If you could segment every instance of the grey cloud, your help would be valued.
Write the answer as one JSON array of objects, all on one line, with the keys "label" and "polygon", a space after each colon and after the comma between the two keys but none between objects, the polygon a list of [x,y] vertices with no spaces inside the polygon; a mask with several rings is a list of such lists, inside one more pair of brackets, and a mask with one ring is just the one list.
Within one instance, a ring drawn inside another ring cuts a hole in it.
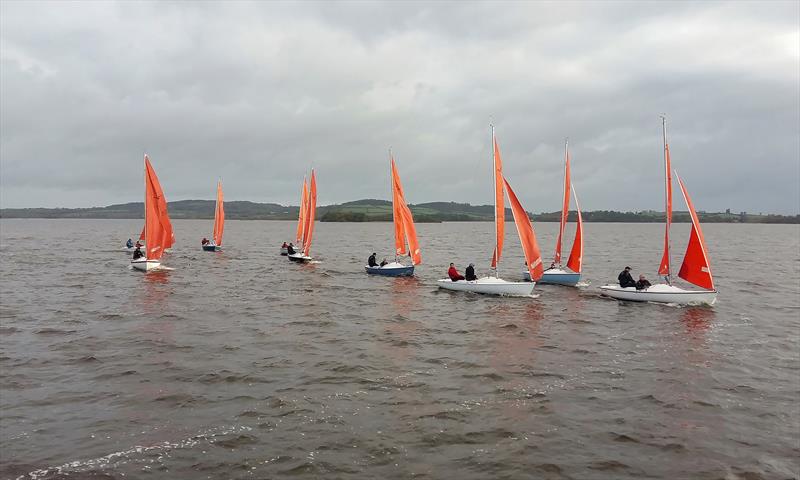
[{"label": "grey cloud", "polygon": [[313,165],[318,171],[321,204],[369,197],[388,198],[388,148],[396,154],[410,202],[441,200],[490,203],[489,122],[495,123],[508,178],[529,211],[557,210],[564,138],[569,136],[577,191],[584,209],[636,210],[662,207],[660,112],[667,112],[673,164],[685,179],[698,209],[797,213],[800,208],[800,45],[800,7],[794,2],[678,3],[572,2],[294,3],[28,3],[2,2],[0,11],[0,202],[4,206],[87,206],[139,200],[141,193],[141,157],[149,152],[169,199],[211,198],[216,177],[224,177],[227,198],[296,203],[303,174]]}]

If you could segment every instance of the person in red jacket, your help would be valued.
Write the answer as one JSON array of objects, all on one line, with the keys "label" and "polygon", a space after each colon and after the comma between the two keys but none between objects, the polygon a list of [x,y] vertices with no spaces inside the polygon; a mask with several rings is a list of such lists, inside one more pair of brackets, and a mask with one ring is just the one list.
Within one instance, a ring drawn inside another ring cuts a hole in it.
[{"label": "person in red jacket", "polygon": [[453,281],[463,280],[466,278],[465,277],[459,274],[454,265],[454,263],[450,263],[450,266],[448,270],[448,274],[449,278]]}]

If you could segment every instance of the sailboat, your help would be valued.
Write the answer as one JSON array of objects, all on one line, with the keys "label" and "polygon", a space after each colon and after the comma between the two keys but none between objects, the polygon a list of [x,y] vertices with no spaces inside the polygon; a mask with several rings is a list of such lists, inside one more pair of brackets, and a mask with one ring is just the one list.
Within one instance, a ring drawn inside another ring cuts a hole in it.
[{"label": "sailboat", "polygon": [[317,193],[315,173],[312,168],[311,175],[310,184],[307,195],[305,205],[301,205],[300,220],[302,227],[301,237],[302,241],[302,250],[292,254],[288,254],[289,260],[297,262],[308,262],[312,260],[310,253],[314,229]]},{"label": "sailboat", "polygon": [[[559,229],[552,266],[545,271],[537,283],[544,284],[554,284],[570,286],[574,286],[579,282],[581,277],[583,247],[582,226],[582,217],[574,187],[571,181],[570,158],[568,147],[568,142],[565,142],[565,157],[563,198]],[[575,235],[572,248],[566,265],[567,269],[562,268],[562,242],[569,213],[570,199],[570,192],[574,196],[577,212],[577,219]],[[527,281],[531,280],[529,272],[525,271],[524,276]]]},{"label": "sailboat", "polygon": [[219,251],[221,250],[225,216],[223,203],[223,193],[221,183],[221,181],[218,181],[217,188],[217,194],[215,208],[215,215],[212,236],[212,241],[202,245],[202,249],[205,251]]},{"label": "sailboat", "polygon": [[[414,266],[421,263],[421,256],[412,214],[405,200],[399,175],[394,159],[390,153],[390,164],[392,187],[392,210],[395,238],[395,261],[382,266],[371,267],[365,266],[366,273],[387,276],[412,276],[414,272]],[[398,262],[398,255],[411,255],[412,265],[407,266]],[[406,250],[406,241],[409,245]]]},{"label": "sailboat", "polygon": [[144,208],[145,212],[144,241],[145,247],[144,256],[131,260],[131,264],[133,268],[144,271],[150,270],[160,266],[160,260],[165,250],[173,245],[174,241],[173,231],[167,210],[167,202],[165,198],[158,179],[147,155],[144,155],[145,191]]},{"label": "sailboat", "polygon": [[672,221],[672,184],[670,155],[666,135],[666,118],[662,116],[662,127],[664,146],[665,206],[665,224],[664,251],[658,273],[666,279],[667,284],[657,284],[642,290],[637,290],[633,287],[622,288],[618,285],[608,285],[600,287],[602,295],[622,300],[682,304],[701,304],[714,305],[718,293],[715,289],[705,241],[697,215],[685,185],[675,171],[675,175],[690,214],[692,226],[688,244],[678,276],[690,283],[702,288],[702,290],[686,290],[671,284],[670,228]]},{"label": "sailboat", "polygon": [[[295,244],[299,250],[301,248],[304,228],[305,226],[305,217],[308,200],[308,195],[307,180],[305,176],[304,178],[301,193],[301,198],[298,217],[298,221],[294,246]],[[280,252],[283,257],[288,255],[288,246],[282,246]]]},{"label": "sailboat", "polygon": [[[543,275],[543,270],[541,257],[533,228],[529,218],[510,185],[503,175],[502,170],[502,161],[493,126],[492,132],[494,187],[495,239],[495,244],[491,266],[494,275],[480,278],[471,281],[463,280],[440,279],[436,282],[440,288],[451,290],[464,291],[486,294],[516,296],[527,296],[532,293],[535,283]],[[503,244],[505,215],[504,191],[507,191],[512,209],[512,213],[525,257],[529,273],[534,282],[510,282],[497,277],[497,268],[501,257]]]}]

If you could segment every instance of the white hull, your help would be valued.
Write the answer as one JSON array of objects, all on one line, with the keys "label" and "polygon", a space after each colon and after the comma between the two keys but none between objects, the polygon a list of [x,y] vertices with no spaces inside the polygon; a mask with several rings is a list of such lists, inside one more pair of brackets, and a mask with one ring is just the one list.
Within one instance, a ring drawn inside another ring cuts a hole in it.
[{"label": "white hull", "polygon": [[439,287],[447,290],[464,291],[492,295],[519,296],[531,296],[536,282],[510,282],[494,277],[483,277],[473,281],[460,280],[455,282],[449,279],[441,279],[437,281]]},{"label": "white hull", "polygon": [[310,257],[298,252],[298,253],[288,255],[289,260],[297,262],[308,262],[312,260],[314,258]]},{"label": "white hull", "polygon": [[713,305],[716,300],[717,292],[705,290],[686,290],[674,286],[663,284],[658,284],[650,287],[644,290],[637,290],[633,287],[623,288],[617,285],[608,285],[600,287],[602,295],[620,300],[642,302],[652,302],[685,305]]},{"label": "white hull", "polygon": [[154,269],[160,266],[160,260],[149,260],[142,258],[136,260],[132,260],[131,263],[132,267],[138,270],[142,271],[146,271]]}]

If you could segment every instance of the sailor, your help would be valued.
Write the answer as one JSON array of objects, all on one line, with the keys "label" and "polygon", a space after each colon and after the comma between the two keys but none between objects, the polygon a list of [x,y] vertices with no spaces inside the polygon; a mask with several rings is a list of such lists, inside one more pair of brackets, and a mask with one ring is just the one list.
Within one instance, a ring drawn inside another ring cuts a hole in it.
[{"label": "sailor", "polygon": [[388,264],[388,262],[385,257],[381,260],[380,267],[382,267]]},{"label": "sailor", "polygon": [[208,244],[209,244],[209,240],[208,239],[204,237],[201,242],[202,245],[204,246]]},{"label": "sailor", "polygon": [[650,288],[651,284],[645,277],[643,274],[639,276],[639,280],[637,281],[635,286],[637,290],[646,290],[649,286]]},{"label": "sailor", "polygon": [[285,242],[284,241],[281,247],[281,249],[287,248],[288,246],[289,245]]},{"label": "sailor", "polygon": [[293,244],[292,245],[291,241],[287,247],[287,253],[290,255],[292,255],[296,253],[294,249]]},{"label": "sailor", "polygon": [[633,279],[630,273],[631,269],[631,266],[626,266],[624,270],[620,273],[618,277],[619,283],[622,288],[636,287],[636,283]]},{"label": "sailor", "polygon": [[454,265],[454,263],[450,263],[450,266],[448,270],[448,275],[451,280],[455,282],[456,281],[463,280],[466,278],[465,277],[459,274],[456,269]]},{"label": "sailor", "polygon": [[368,266],[370,267],[374,267],[378,266],[377,262],[376,261],[376,253],[373,252],[369,257],[368,260]]},{"label": "sailor", "polygon": [[468,281],[472,281],[477,280],[477,278],[474,271],[474,264],[470,263],[468,267],[466,268],[465,273],[465,279]]},{"label": "sailor", "polygon": [[137,243],[136,249],[134,250],[133,255],[133,260],[136,260],[143,257],[144,255],[141,249],[141,246]]},{"label": "sailor", "polygon": [[126,247],[128,248],[132,248],[134,245],[134,244],[131,238],[129,238],[126,243]]}]

